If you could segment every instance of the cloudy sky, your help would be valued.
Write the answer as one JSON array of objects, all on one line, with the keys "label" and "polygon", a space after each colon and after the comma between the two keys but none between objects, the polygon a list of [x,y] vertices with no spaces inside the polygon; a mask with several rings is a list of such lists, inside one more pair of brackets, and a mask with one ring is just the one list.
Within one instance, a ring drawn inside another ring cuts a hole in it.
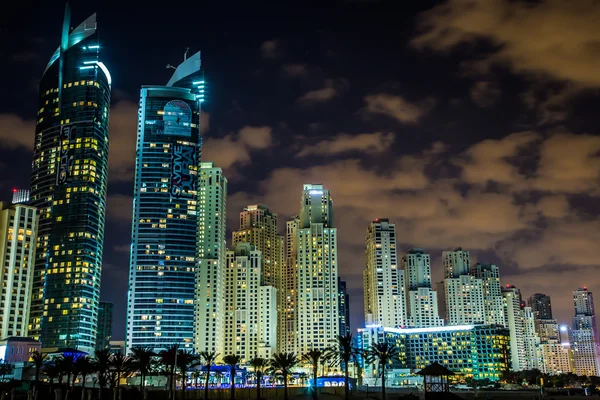
[{"label": "cloudy sky", "polygon": [[[369,221],[386,216],[396,223],[399,250],[422,246],[431,253],[435,280],[441,279],[441,250],[461,246],[471,251],[473,261],[498,263],[504,284],[516,284],[526,297],[535,292],[550,293],[557,318],[568,323],[572,313],[571,291],[584,285],[600,293],[599,255],[600,229],[600,141],[597,112],[600,101],[600,6],[595,0],[497,1],[344,1],[252,3],[251,7],[225,2],[218,6],[200,1],[169,3],[156,8],[134,9],[112,0],[100,2],[95,10],[89,2],[75,1],[73,19],[77,22],[97,10],[102,49],[114,80],[110,126],[110,168],[102,298],[116,303],[114,338],[123,339],[130,235],[132,183],[137,104],[140,85],[165,83],[171,75],[164,65],[180,63],[186,47],[201,52],[208,85],[208,99],[205,103],[203,161],[213,161],[224,170],[230,181],[228,204],[229,231],[236,228],[238,213],[245,205],[262,202],[280,215],[282,233],[285,220],[299,211],[302,183],[322,183],[332,191],[339,237],[340,273],[350,286],[353,329],[362,325],[362,281],[364,238]],[[0,58],[0,198],[9,199],[12,187],[28,187],[39,77],[59,41],[63,1],[24,1],[20,5],[34,10],[0,16]]]}]

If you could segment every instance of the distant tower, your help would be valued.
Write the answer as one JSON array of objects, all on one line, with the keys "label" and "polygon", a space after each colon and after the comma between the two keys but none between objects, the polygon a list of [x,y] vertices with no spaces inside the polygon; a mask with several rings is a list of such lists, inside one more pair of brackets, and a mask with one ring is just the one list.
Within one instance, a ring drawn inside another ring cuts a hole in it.
[{"label": "distant tower", "polygon": [[350,306],[349,295],[347,290],[347,286],[346,282],[342,280],[338,276],[339,308],[339,334],[343,336],[349,335],[351,333],[350,322]]},{"label": "distant tower", "polygon": [[494,264],[477,263],[471,267],[470,275],[481,280],[482,284],[484,305],[485,323],[492,324],[505,325],[501,288],[499,268]]},{"label": "distant tower", "polygon": [[536,293],[529,297],[527,303],[529,307],[531,307],[534,313],[535,319],[544,320],[549,320],[553,319],[552,313],[551,300],[550,296],[540,293]]},{"label": "distant tower", "polygon": [[278,290],[281,294],[279,307],[278,338],[278,347],[281,352],[296,352],[297,319],[298,289],[298,231],[300,224],[298,216],[294,216],[291,220],[286,222],[285,251],[285,261],[281,275]]},{"label": "distant tower", "polygon": [[402,257],[401,264],[405,277],[405,292],[407,296],[407,326],[416,328],[423,327],[432,327],[445,325],[443,319],[439,317],[437,292],[432,289],[430,255],[425,253],[423,249],[414,248],[410,250]]},{"label": "distant tower", "polygon": [[572,324],[572,346],[574,354],[574,366],[577,375],[596,376],[600,373],[600,349],[598,339],[598,334],[592,293],[587,290],[587,286],[572,292],[573,296],[575,313]]},{"label": "distant tower", "polygon": [[179,65],[166,85],[143,86],[140,93],[134,190],[127,318],[126,346],[127,352],[133,347],[148,347],[157,352],[177,343],[183,349],[192,350],[194,331],[194,305],[196,282],[197,235],[199,220],[203,214],[198,203],[201,147],[200,126],[200,97],[203,84],[201,80],[200,57],[199,51]]},{"label": "distant tower", "polygon": [[112,325],[113,319],[114,303],[110,302],[105,302],[101,301],[99,307],[98,329],[97,338],[97,349],[106,349],[110,348],[110,343],[112,336]]},{"label": "distant tower", "polygon": [[28,190],[22,189],[18,189],[14,188],[13,191],[12,204],[28,204],[30,200],[30,191]]},{"label": "distant tower", "polygon": [[365,261],[366,267],[363,272],[365,320],[367,324],[377,324],[387,327],[399,328],[406,325],[407,310],[406,312],[405,271],[399,268],[397,254],[395,225],[385,218],[379,218],[369,224],[365,241]]},{"label": "distant tower", "polygon": [[483,291],[483,280],[470,274],[470,257],[469,252],[457,247],[455,250],[443,252],[443,259],[445,278],[443,282],[445,305],[445,318],[447,325],[481,324],[486,321]]},{"label": "distant tower", "polygon": [[298,284],[297,319],[296,352],[302,355],[313,349],[323,350],[331,345],[331,341],[339,335],[338,272],[337,229],[333,226],[333,202],[329,191],[320,184],[305,184],[302,193],[299,226],[297,230],[297,248]]},{"label": "distant tower", "polygon": [[111,76],[103,61],[103,51],[99,41],[95,13],[71,30],[70,7],[67,2],[60,45],[49,60],[39,85],[39,97],[31,178],[31,205],[38,209],[39,221],[29,334],[42,342],[43,349],[73,348],[90,353],[95,349],[101,277],[108,173],[109,127],[109,112],[111,93]]}]

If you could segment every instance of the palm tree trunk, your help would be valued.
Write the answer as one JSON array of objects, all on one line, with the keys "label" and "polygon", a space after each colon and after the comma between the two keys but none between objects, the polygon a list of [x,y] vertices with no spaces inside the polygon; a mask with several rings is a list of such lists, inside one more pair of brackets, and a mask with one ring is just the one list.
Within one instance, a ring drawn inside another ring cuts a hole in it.
[{"label": "palm tree trunk", "polygon": [[257,395],[256,399],[259,400],[260,400],[260,386],[261,380],[260,376],[257,375]]},{"label": "palm tree trunk", "polygon": [[386,400],[386,395],[385,378],[385,370],[386,368],[384,363],[382,363],[382,400]]},{"label": "palm tree trunk", "polygon": [[235,367],[232,367],[230,372],[231,388],[231,400],[235,400]]},{"label": "palm tree trunk", "polygon": [[313,399],[317,400],[318,399],[317,386],[318,365],[319,364],[315,364],[313,367],[313,385],[312,389],[313,395]]},{"label": "palm tree trunk", "polygon": [[349,400],[349,371],[348,362],[345,362],[344,367],[345,388],[345,400]]},{"label": "palm tree trunk", "polygon": [[204,395],[204,400],[208,400],[208,390],[210,374],[210,367],[207,368],[207,373],[205,382]]},{"label": "palm tree trunk", "polygon": [[288,378],[287,374],[285,374],[283,375],[284,381],[284,400],[288,400],[288,381],[287,377]]}]

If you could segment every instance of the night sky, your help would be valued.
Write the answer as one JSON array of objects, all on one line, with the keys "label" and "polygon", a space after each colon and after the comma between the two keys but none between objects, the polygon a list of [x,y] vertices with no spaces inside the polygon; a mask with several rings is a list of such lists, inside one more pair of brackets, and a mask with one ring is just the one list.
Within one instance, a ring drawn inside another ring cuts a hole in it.
[{"label": "night sky", "polygon": [[[247,204],[263,203],[279,214],[281,234],[287,218],[299,211],[302,183],[323,183],[332,192],[339,245],[341,277],[348,281],[351,298],[351,322],[354,330],[363,323],[362,271],[364,267],[364,239],[369,221],[386,216],[396,223],[399,251],[421,246],[431,254],[434,282],[442,279],[441,250],[460,246],[471,251],[473,261],[498,263],[504,284],[516,284],[526,297],[535,292],[550,293],[558,320],[568,323],[573,313],[571,291],[585,285],[600,297],[600,205],[600,140],[597,114],[600,103],[600,4],[593,0],[511,1],[454,0],[449,2],[419,1],[224,2],[180,1],[133,7],[126,1],[73,1],[72,26],[97,10],[102,54],[113,78],[110,130],[110,166],[101,299],[115,302],[114,339],[124,338],[137,110],[140,85],[166,84],[172,72],[164,65],[181,63],[187,46],[192,54],[200,49],[207,82],[207,100],[204,104],[203,161],[214,161],[229,177],[228,232],[237,227],[239,211]],[[12,187],[28,188],[37,101],[37,85],[49,58],[59,44],[64,1],[18,1],[19,10],[1,10],[0,33],[0,199],[10,199]]]}]

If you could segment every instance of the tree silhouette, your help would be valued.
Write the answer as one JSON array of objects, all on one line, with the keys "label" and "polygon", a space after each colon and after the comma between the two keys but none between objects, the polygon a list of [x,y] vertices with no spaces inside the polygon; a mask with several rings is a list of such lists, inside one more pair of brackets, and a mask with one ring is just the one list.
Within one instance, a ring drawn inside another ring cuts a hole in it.
[{"label": "tree silhouette", "polygon": [[223,358],[223,362],[229,367],[231,388],[230,393],[230,399],[235,400],[235,385],[236,367],[242,359],[240,355],[227,355]]},{"label": "tree silhouette", "polygon": [[291,370],[297,365],[298,361],[297,356],[293,353],[274,353],[270,361],[270,365],[271,369],[274,374],[278,374],[282,376],[284,381],[284,400],[288,400],[288,378],[292,371]]}]

